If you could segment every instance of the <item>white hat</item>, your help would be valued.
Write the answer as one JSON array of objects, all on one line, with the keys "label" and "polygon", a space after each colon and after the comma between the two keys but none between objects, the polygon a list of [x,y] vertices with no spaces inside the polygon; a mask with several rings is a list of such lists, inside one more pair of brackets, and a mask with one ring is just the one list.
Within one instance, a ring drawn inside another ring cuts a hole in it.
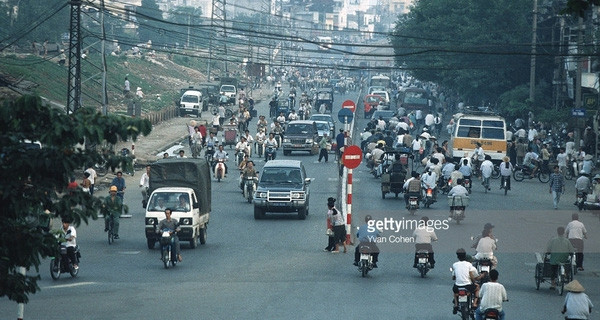
[{"label": "white hat", "polygon": [[137,87],[136,91],[137,89],[138,91],[143,89],[141,87]]}]

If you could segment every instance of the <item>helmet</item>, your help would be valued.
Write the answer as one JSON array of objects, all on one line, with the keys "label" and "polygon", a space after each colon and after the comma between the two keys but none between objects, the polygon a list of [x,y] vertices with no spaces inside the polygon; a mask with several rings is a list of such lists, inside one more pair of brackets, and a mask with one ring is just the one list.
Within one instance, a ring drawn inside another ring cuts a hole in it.
[{"label": "helmet", "polygon": [[110,192],[114,191],[117,192],[118,190],[119,189],[115,186],[111,186],[109,190]]}]

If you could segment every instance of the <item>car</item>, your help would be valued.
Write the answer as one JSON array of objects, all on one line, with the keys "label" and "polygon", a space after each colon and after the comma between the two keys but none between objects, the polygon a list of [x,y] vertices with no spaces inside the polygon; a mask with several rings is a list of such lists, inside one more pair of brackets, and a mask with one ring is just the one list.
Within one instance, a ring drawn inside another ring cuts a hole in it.
[{"label": "car", "polygon": [[219,90],[221,95],[225,95],[229,100],[229,103],[235,103],[236,101],[237,90],[235,86],[233,85],[221,85],[220,90]]},{"label": "car", "polygon": [[379,119],[380,117],[387,123],[395,114],[395,112],[390,110],[377,110],[372,114],[371,119]]},{"label": "car", "polygon": [[196,90],[186,90],[180,98],[179,109],[180,116],[184,116],[188,114],[195,115],[197,117],[201,117],[202,113],[202,106],[203,96],[201,92]]},{"label": "car", "polygon": [[389,106],[390,102],[390,97],[388,92],[386,91],[381,91],[377,90],[379,91],[374,91],[370,94],[374,95],[381,96],[384,102],[384,106],[385,105]]},{"label": "car", "polygon": [[330,114],[312,114],[309,118],[309,120],[318,121],[327,121],[330,125],[331,132],[330,135],[332,137],[334,136],[336,131],[335,130],[336,128],[334,119],[332,115]]},{"label": "car", "polygon": [[329,122],[325,121],[314,121],[317,127],[318,135],[318,142],[323,137],[326,132],[328,136],[328,140],[331,140],[332,136],[331,135],[331,130]]},{"label": "car", "polygon": [[307,177],[305,169],[301,161],[295,160],[271,160],[266,163],[261,171],[255,194],[253,199],[254,209],[254,219],[260,219],[264,218],[266,212],[297,212],[299,220],[304,220],[309,213],[309,206],[310,192],[309,185],[312,179]]},{"label": "car", "polygon": [[382,97],[377,95],[366,95],[363,100],[364,110],[364,117],[365,119],[370,117],[375,110],[377,110],[377,106],[378,106],[380,101],[384,101]]},{"label": "car", "polygon": [[283,136],[282,146],[284,155],[290,155],[292,151],[307,151],[312,154],[316,150],[316,146],[318,137],[318,131],[314,120],[295,120],[288,123]]},{"label": "car", "polygon": [[370,86],[368,89],[367,94],[372,94],[372,92],[377,91],[386,91],[386,88],[383,86]]}]

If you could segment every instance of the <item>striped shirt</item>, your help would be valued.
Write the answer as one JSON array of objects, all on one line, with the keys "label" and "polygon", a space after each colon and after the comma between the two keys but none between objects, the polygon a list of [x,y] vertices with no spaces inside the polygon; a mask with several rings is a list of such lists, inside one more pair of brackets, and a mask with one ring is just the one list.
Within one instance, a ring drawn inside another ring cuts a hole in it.
[{"label": "striped shirt", "polygon": [[564,183],[564,180],[562,174],[558,173],[552,173],[550,177],[549,184],[550,182],[550,189],[551,191],[562,192]]},{"label": "striped shirt", "polygon": [[491,308],[498,309],[496,310],[502,311],[502,302],[508,300],[506,291],[503,285],[499,283],[495,282],[485,282],[481,287],[479,294],[481,301],[480,306],[481,310],[485,310]]}]

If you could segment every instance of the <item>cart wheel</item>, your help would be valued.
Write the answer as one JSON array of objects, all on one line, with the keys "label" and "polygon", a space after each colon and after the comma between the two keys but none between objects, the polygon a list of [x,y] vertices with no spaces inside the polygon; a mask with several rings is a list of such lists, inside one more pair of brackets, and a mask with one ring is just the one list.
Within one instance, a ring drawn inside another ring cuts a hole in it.
[{"label": "cart wheel", "polygon": [[564,275],[559,274],[556,279],[557,285],[557,291],[560,296],[562,296],[564,291],[565,278]]},{"label": "cart wheel", "polygon": [[543,269],[543,265],[542,264],[538,264],[536,265],[535,274],[536,290],[539,290],[540,285],[542,276]]}]

